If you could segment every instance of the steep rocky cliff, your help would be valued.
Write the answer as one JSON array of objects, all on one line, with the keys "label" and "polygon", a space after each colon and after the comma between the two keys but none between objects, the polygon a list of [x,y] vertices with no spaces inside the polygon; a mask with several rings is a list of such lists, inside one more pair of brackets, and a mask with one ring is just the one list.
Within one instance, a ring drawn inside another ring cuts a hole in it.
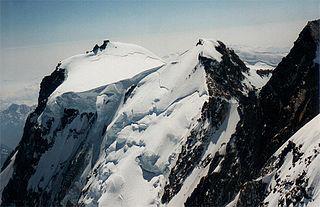
[{"label": "steep rocky cliff", "polygon": [[[221,158],[218,171],[215,170],[217,166],[217,162],[212,162],[208,173],[203,179],[186,202],[186,206],[203,205],[224,206],[237,196],[241,198],[241,202],[236,203],[239,206],[257,206],[261,205],[267,193],[267,184],[254,180],[260,177],[264,171],[264,167],[270,158],[279,148],[286,141],[299,129],[319,113],[319,62],[317,62],[319,54],[319,21],[310,21],[300,34],[289,54],[285,57],[273,71],[271,79],[262,89],[260,93],[250,93],[248,97],[244,96],[240,98],[239,112],[241,117],[236,130],[226,148],[226,155]],[[303,195],[298,202],[303,200]],[[314,150],[319,150],[319,146]]]}]

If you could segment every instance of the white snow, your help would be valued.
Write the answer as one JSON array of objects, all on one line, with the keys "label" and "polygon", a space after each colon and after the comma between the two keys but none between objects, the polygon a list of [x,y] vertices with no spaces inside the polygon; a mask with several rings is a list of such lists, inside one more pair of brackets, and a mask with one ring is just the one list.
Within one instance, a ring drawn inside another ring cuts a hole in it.
[{"label": "white snow", "polygon": [[199,45],[197,46],[201,48],[201,50],[200,54],[204,57],[211,58],[209,59],[214,59],[220,62],[221,60],[222,55],[214,48],[217,46],[219,46],[218,42],[214,40],[201,38],[202,39],[198,40],[202,42],[202,45]]},{"label": "white snow", "polygon": [[164,64],[162,60],[151,52],[144,48],[136,45],[116,42],[109,42],[106,48],[95,55],[93,52],[86,54],[77,55],[69,58],[62,61],[60,68],[66,69],[67,78],[55,91],[50,97],[55,97],[63,93],[72,91],[73,92],[82,92],[125,79],[129,78],[145,70],[158,67]]},{"label": "white snow", "polygon": [[[53,146],[41,156],[41,157],[35,172],[29,181],[28,188],[32,189],[36,191],[40,188],[48,190],[54,187],[54,175],[62,172],[61,167],[73,157],[83,142],[92,145],[92,154],[94,160],[98,156],[100,151],[101,129],[112,121],[112,119],[119,107],[129,86],[138,82],[143,78],[151,73],[153,73],[158,69],[150,69],[139,74],[130,79],[107,85],[102,88],[80,93],[66,93],[55,98],[55,100],[49,103],[44,111],[38,119],[39,124],[46,125],[47,121],[53,118],[54,120],[49,134],[44,137],[49,140],[54,140]],[[62,130],[57,130],[60,126],[60,120],[63,115],[65,107],[67,109],[77,109],[80,113]],[[90,117],[79,115],[85,113],[96,113],[97,115],[95,125],[90,128]],[[56,129],[57,133],[53,133]]]}]

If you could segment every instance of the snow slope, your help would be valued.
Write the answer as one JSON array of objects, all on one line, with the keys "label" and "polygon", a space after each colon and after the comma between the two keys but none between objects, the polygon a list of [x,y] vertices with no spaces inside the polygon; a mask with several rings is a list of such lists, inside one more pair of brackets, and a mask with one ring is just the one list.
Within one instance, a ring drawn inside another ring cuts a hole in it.
[{"label": "snow slope", "polygon": [[155,206],[160,204],[161,192],[165,183],[165,178],[168,173],[174,157],[178,152],[193,124],[200,117],[202,105],[208,98],[206,82],[206,73],[198,61],[198,55],[201,54],[212,57],[213,54],[218,60],[220,56],[214,49],[215,42],[207,40],[205,44],[193,48],[179,57],[177,62],[169,64],[141,80],[127,101],[118,112],[112,123],[108,126],[104,140],[103,154],[98,161],[93,171],[98,174],[92,173],[85,189],[86,194],[79,201],[89,206]]},{"label": "snow slope", "polygon": [[[49,98],[47,105],[43,112],[39,117],[37,122],[45,128],[51,129],[43,137],[53,144],[40,158],[37,169],[29,181],[27,188],[39,192],[44,189],[47,191],[59,191],[59,185],[62,185],[61,180],[54,178],[65,173],[69,170],[67,163],[72,161],[75,157],[82,153],[88,153],[88,158],[85,162],[89,163],[96,159],[99,155],[101,139],[100,137],[104,127],[109,124],[125,97],[126,92],[130,87],[135,85],[143,78],[159,69],[164,63],[162,60],[144,48],[134,45],[115,42],[109,42],[106,48],[95,53],[91,52],[69,58],[61,62],[59,68],[65,69],[66,78],[62,84],[57,88]],[[90,151],[81,152],[82,148]]]},{"label": "snow slope", "polygon": [[318,115],[298,131],[273,155],[277,157],[275,164],[277,168],[262,179],[267,181],[268,185],[268,190],[267,195],[264,201],[268,206],[288,205],[292,204],[302,206],[318,206],[320,202],[320,155],[319,157],[320,149],[320,115]]}]

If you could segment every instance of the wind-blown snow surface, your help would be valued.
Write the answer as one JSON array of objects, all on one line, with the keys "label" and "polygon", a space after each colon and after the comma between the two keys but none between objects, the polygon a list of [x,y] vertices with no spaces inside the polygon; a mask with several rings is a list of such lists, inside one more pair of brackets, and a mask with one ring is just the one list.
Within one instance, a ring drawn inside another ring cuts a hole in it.
[{"label": "wind-blown snow surface", "polygon": [[61,62],[61,68],[67,69],[67,79],[57,88],[52,96],[56,96],[63,93],[72,91],[75,92],[81,92],[96,88],[110,83],[129,78],[139,73],[148,69],[157,67],[163,63],[160,58],[144,48],[136,45],[117,42],[109,42],[104,50],[100,50],[96,55],[92,52],[71,57]]}]

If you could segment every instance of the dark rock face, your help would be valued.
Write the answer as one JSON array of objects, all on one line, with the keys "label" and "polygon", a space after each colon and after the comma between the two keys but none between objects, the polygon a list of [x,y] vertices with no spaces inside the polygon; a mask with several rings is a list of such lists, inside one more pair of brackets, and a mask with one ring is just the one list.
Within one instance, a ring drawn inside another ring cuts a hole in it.
[{"label": "dark rock face", "polygon": [[97,43],[92,50],[92,52],[96,55],[100,49],[100,51],[107,49],[106,48],[107,46],[110,41],[108,40],[104,40],[102,45],[99,46]]},{"label": "dark rock face", "polygon": [[[215,60],[204,57],[200,54],[198,58],[199,60],[199,64],[204,67],[207,75],[207,83],[209,91],[209,101],[204,104],[202,108],[202,115],[195,128],[191,132],[178,157],[178,159],[169,176],[169,181],[164,189],[164,194],[162,198],[162,203],[168,203],[180,190],[185,180],[198,165],[205,166],[211,162],[217,165],[220,161],[222,157],[217,153],[213,160],[211,157],[207,157],[205,163],[200,163],[201,160],[211,140],[211,136],[215,133],[226,118],[229,106],[228,100],[232,97],[237,98],[244,95],[241,94],[247,87],[240,82],[244,79],[243,73],[249,70],[234,52],[228,48],[220,41],[219,44],[216,48],[222,55],[222,60],[219,62]],[[207,121],[211,125],[207,128],[204,126]],[[197,45],[203,44],[200,39]],[[194,69],[201,69],[197,67]]]},{"label": "dark rock face", "polygon": [[269,76],[272,72],[274,70],[268,69],[260,69],[256,71],[259,76],[262,77]]},{"label": "dark rock face", "polygon": [[49,76],[45,76],[40,85],[40,90],[38,100],[38,105],[36,109],[35,108],[35,113],[38,115],[42,113],[45,107],[48,100],[48,98],[54,91],[58,86],[62,84],[65,79],[65,69],[61,68],[60,67],[61,63],[59,63],[56,67],[56,68]]},{"label": "dark rock face", "polygon": [[108,40],[104,40],[102,45],[100,47],[101,50],[104,50],[110,41]]},{"label": "dark rock face", "polygon": [[14,167],[14,172],[13,179],[10,179],[8,185],[4,188],[2,196],[2,206],[6,206],[15,205],[19,206],[28,205],[32,205],[32,201],[30,204],[26,199],[27,195],[28,195],[27,188],[28,181],[34,172],[34,166],[36,166],[41,156],[45,151],[49,149],[50,145],[47,139],[42,139],[46,132],[45,128],[38,126],[37,119],[44,109],[46,105],[48,98],[55,89],[64,81],[65,77],[65,70],[60,67],[60,62],[57,66],[55,71],[50,75],[45,77],[41,82],[39,96],[38,101],[38,105],[35,110],[28,117],[25,124],[22,138],[17,148],[13,151],[4,164],[2,170],[9,164],[9,159],[14,153],[18,151],[15,162]]},{"label": "dark rock face", "polygon": [[[185,180],[198,165],[206,166],[206,163],[200,163],[203,156],[209,144],[211,139],[210,135],[214,133],[219,127],[225,118],[227,114],[228,108],[228,102],[220,98],[210,98],[209,102],[203,106],[202,111],[203,117],[199,121],[197,125],[191,132],[187,139],[186,143],[182,148],[177,161],[174,167],[171,171],[169,177],[169,184],[168,182],[164,189],[164,194],[162,198],[162,203],[168,203],[174,195],[175,195],[179,192]],[[217,119],[211,119],[211,127],[208,129],[204,127],[206,119],[211,115],[209,114],[214,114]],[[211,161],[210,156],[206,160]]]},{"label": "dark rock face", "polygon": [[[4,189],[2,196],[2,205],[5,206],[15,205],[20,206],[27,205],[25,198],[27,194],[27,184],[29,179],[34,172],[33,165],[37,164],[40,158],[40,155],[48,149],[50,145],[46,140],[42,139],[43,133],[43,129],[38,126],[35,122],[38,116],[35,111],[28,116],[25,126],[23,136],[18,146],[15,151],[19,150],[16,156],[15,166],[15,174],[13,175],[13,179],[10,179],[9,183]],[[4,167],[8,164],[9,158],[4,165]],[[19,188],[16,187],[19,186]]]},{"label": "dark rock face", "polygon": [[92,51],[94,54],[98,54],[97,53],[100,47],[96,44],[93,49]]},{"label": "dark rock face", "polygon": [[[86,120],[88,123],[84,131],[79,131],[72,129],[68,132],[68,136],[71,139],[78,139],[86,137],[87,133],[94,122],[96,118],[95,113],[85,113],[79,114],[78,110],[74,109],[64,109],[64,113],[59,121],[59,126],[53,130],[53,137],[47,137],[50,133],[54,119],[48,119],[47,123],[43,123],[40,125],[31,121],[34,117],[30,116],[26,122],[24,134],[20,143],[16,150],[19,150],[16,156],[14,167],[14,171],[15,173],[4,190],[2,197],[2,205],[5,206],[15,205],[20,206],[60,206],[62,200],[70,187],[80,172],[83,172],[83,164],[86,160],[87,152],[89,148],[82,139],[79,140],[79,145],[72,159],[69,160],[63,164],[59,165],[60,170],[59,175],[54,176],[51,181],[56,187],[48,191],[39,187],[37,191],[28,190],[27,188],[28,182],[35,171],[35,169],[42,155],[53,146],[55,139],[59,138],[58,133],[62,132],[76,117],[80,120]],[[15,187],[19,184],[19,188]]]},{"label": "dark rock face", "polygon": [[226,47],[222,42],[218,41],[220,46],[215,47],[217,51],[222,54],[221,60],[220,62],[200,56],[199,57],[199,61],[204,67],[207,74],[208,81],[207,82],[210,96],[223,97],[229,99],[232,97],[238,98],[242,96],[244,91],[249,89],[244,85],[240,82],[245,79],[243,73],[248,72],[249,70],[236,54],[235,55],[234,51]]},{"label": "dark rock face", "polygon": [[136,87],[138,85],[132,85],[127,91],[125,94],[124,99],[123,103],[124,102],[125,104],[128,98],[129,98]]},{"label": "dark rock face", "polygon": [[237,126],[236,130],[227,146],[227,152],[221,165],[221,170],[219,173],[213,172],[214,168],[213,163],[211,164],[208,175],[203,178],[200,183],[186,202],[186,206],[223,206],[230,202],[240,190],[240,199],[239,206],[258,206],[262,200],[265,189],[258,183],[251,181],[259,176],[265,164],[275,151],[300,128],[319,113],[319,65],[314,62],[319,41],[319,28],[320,21],[309,22],[302,32],[290,52],[275,69],[270,80],[262,89],[258,97],[254,92],[249,93],[248,97],[243,96],[239,98],[240,102],[239,111],[241,119]]}]

